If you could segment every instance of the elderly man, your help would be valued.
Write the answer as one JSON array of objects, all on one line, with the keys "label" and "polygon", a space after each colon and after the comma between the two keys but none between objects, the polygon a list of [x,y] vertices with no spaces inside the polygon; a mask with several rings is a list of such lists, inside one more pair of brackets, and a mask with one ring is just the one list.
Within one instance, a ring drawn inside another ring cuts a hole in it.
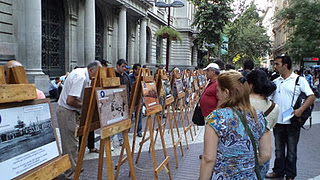
[{"label": "elderly man", "polygon": [[208,80],[209,78],[209,82],[208,84],[205,88],[203,93],[200,99],[200,105],[202,113],[202,114],[204,117],[208,116],[211,112],[217,108],[219,97],[218,99],[217,90],[217,84],[216,80],[218,76],[220,73],[220,69],[218,64],[214,63],[210,63],[207,67],[203,69],[206,73]]},{"label": "elderly man", "polygon": [[90,85],[90,80],[95,77],[97,71],[97,67],[102,65],[99,61],[94,61],[89,64],[86,68],[78,68],[72,71],[66,80],[59,99],[58,102],[57,112],[56,112],[59,125],[60,134],[61,136],[62,150],[63,154],[68,154],[70,158],[71,164],[71,168],[64,173],[66,179],[72,179],[74,174],[78,151],[77,144],[77,140],[75,136],[76,122],[78,116],[81,111],[84,89]]}]

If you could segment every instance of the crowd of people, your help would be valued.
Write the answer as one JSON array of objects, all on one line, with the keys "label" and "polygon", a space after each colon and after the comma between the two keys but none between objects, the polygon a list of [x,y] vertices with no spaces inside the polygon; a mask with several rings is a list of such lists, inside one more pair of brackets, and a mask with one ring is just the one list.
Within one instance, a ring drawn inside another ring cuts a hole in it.
[{"label": "crowd of people", "polygon": [[[290,57],[286,55],[275,57],[274,64],[274,69],[276,73],[272,74],[260,69],[254,69],[254,63],[250,60],[245,61],[242,72],[236,71],[233,65],[224,65],[221,60],[216,60],[203,69],[206,75],[207,83],[199,100],[202,113],[206,120],[204,139],[204,148],[200,171],[200,179],[248,179],[281,178],[285,177],[289,180],[294,179],[297,174],[297,145],[299,140],[300,128],[293,125],[290,121],[290,116],[300,117],[306,108],[312,105],[318,93],[320,72],[315,69],[309,70],[304,74],[292,72],[292,62]],[[62,143],[63,154],[69,154],[72,166],[64,175],[68,178],[72,178],[77,159],[78,141],[74,136],[77,118],[81,112],[84,88],[90,86],[90,82],[96,73],[97,67],[107,65],[106,61],[93,61],[87,67],[77,68],[63,77],[58,77],[51,81],[49,91],[53,98],[59,99],[57,113]],[[130,96],[132,84],[136,81],[139,69],[144,67],[137,63],[133,65],[132,69],[124,59],[119,59],[116,63],[115,72],[121,84],[127,86],[128,102]],[[304,104],[296,110],[292,108],[301,92],[305,93],[307,98]],[[133,114],[131,118],[139,118],[137,136],[142,138],[142,108],[139,113]],[[89,152],[99,152],[94,146],[94,133],[91,131],[88,141]],[[275,160],[272,172],[268,173],[273,145],[275,149]],[[117,133],[117,137],[120,147],[123,143],[122,133]],[[275,145],[271,144],[271,130],[275,138]],[[305,77],[300,79],[297,86],[295,82],[299,75]],[[163,66],[158,66],[157,69],[163,69]],[[113,135],[112,140],[116,141]],[[172,70],[180,70],[176,68]]]}]

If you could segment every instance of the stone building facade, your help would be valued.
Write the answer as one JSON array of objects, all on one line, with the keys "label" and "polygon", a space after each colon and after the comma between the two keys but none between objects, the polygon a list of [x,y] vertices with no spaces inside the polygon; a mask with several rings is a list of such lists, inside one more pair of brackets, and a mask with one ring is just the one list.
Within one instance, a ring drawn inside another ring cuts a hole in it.
[{"label": "stone building facade", "polygon": [[[153,69],[156,64],[165,64],[166,46],[166,40],[155,37],[155,32],[167,23],[168,9],[155,7],[155,1],[141,0],[0,0],[0,64],[5,64],[8,60],[15,59],[21,62],[25,67],[30,83],[35,83],[39,89],[47,92],[49,78],[63,75],[77,66],[84,66],[94,59],[105,59],[109,61],[111,66],[115,66],[116,61],[121,58],[126,59],[130,65],[137,63],[144,64]],[[171,8],[171,26],[182,34],[182,42],[172,42],[170,48],[170,68],[177,66],[184,68],[196,66],[197,58],[196,31],[191,28],[194,6],[186,0],[180,0],[186,5],[181,8]],[[168,4],[174,0],[166,0]]]}]

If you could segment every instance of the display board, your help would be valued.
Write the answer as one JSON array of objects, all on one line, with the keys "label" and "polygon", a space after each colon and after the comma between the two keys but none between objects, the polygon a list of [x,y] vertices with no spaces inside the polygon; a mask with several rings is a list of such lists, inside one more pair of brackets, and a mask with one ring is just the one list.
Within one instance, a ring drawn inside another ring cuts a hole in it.
[{"label": "display board", "polygon": [[175,83],[177,91],[177,94],[183,93],[184,92],[182,80],[180,79],[175,79]]},{"label": "display board", "polygon": [[145,105],[147,109],[148,109],[157,105],[159,105],[159,103],[157,91],[156,85],[154,81],[152,82],[146,82],[142,81],[141,84],[142,84],[143,94]]},{"label": "display board", "polygon": [[171,89],[170,82],[168,79],[165,79],[161,80],[161,81],[165,97],[167,98],[172,97],[172,93]]},{"label": "display board", "polygon": [[12,179],[24,174],[61,155],[58,147],[57,138],[51,114],[49,100],[45,103],[38,103],[44,100],[34,100],[36,104],[26,105],[21,105],[24,103],[15,103],[15,106],[4,108],[0,106],[0,155],[0,167],[1,179],[5,180],[8,179]]},{"label": "display board", "polygon": [[101,127],[104,127],[117,122],[128,119],[128,101],[127,94],[125,86],[121,86],[123,87],[108,89],[102,89],[96,88],[97,103],[98,107],[99,115],[100,119]]}]

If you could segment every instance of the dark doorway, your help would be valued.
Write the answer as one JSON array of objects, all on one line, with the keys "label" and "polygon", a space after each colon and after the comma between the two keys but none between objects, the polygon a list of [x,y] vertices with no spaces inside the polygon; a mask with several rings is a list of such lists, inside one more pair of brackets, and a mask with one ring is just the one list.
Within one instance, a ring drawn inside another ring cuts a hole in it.
[{"label": "dark doorway", "polygon": [[101,13],[99,9],[96,4],[95,14],[96,22],[96,30],[95,39],[96,37],[95,46],[95,60],[99,60],[103,59],[103,43],[104,27],[103,18]]},{"label": "dark doorway", "polygon": [[43,72],[51,77],[61,76],[65,74],[65,35],[64,30],[65,32],[64,23],[65,23],[64,16],[64,10],[63,3],[58,0],[42,0],[42,59],[42,68]]}]

